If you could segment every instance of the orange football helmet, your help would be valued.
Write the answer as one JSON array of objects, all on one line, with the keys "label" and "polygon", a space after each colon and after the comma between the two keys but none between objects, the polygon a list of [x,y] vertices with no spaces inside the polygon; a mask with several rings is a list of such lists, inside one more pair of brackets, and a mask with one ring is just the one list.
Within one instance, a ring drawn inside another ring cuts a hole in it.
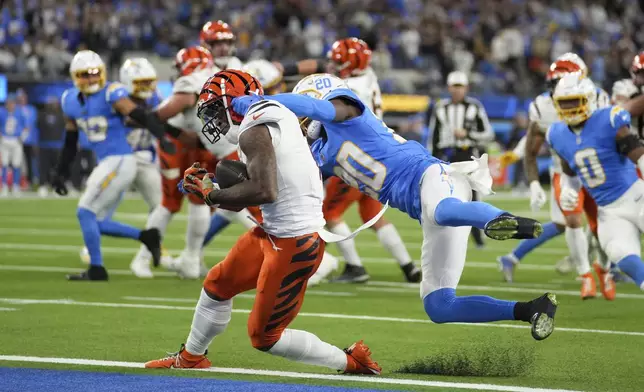
[{"label": "orange football helmet", "polygon": [[352,38],[347,38],[336,41],[327,55],[328,59],[335,65],[336,73],[341,78],[346,78],[359,75],[365,72],[369,65],[371,60],[372,52],[367,44],[362,40],[354,37]]},{"label": "orange football helmet", "polygon": [[568,60],[557,60],[552,63],[546,75],[546,84],[550,91],[553,91],[559,80],[564,76],[568,74],[578,72],[581,78],[582,74],[582,68],[576,63],[572,61]]},{"label": "orange football helmet", "polygon": [[200,46],[194,46],[180,49],[175,57],[175,66],[180,75],[181,76],[185,76],[202,69],[214,67],[213,58],[210,52],[206,49]]},{"label": "orange football helmet", "polygon": [[202,87],[197,104],[197,116],[202,120],[204,124],[202,132],[211,143],[216,143],[224,135],[228,132],[231,126],[240,124],[244,117],[232,110],[232,99],[239,96],[248,95],[252,93],[263,95],[263,88],[257,79],[245,72],[237,70],[225,70],[217,73],[207,80]]},{"label": "orange football helmet", "polygon": [[212,54],[217,65],[224,68],[233,54],[234,50],[234,46],[235,36],[232,30],[228,24],[220,20],[206,22],[200,32],[200,37],[201,45],[208,49]]},{"label": "orange football helmet", "polygon": [[631,77],[634,84],[638,87],[644,85],[644,69],[644,51],[634,56],[631,66],[630,71]]}]

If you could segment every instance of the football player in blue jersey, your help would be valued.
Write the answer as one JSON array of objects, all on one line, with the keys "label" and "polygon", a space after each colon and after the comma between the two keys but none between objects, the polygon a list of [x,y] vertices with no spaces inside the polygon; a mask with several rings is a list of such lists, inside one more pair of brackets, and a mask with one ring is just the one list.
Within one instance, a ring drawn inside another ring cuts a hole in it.
[{"label": "football player in blue jersey", "polygon": [[100,233],[137,239],[147,246],[157,262],[160,257],[160,235],[157,229],[142,230],[110,220],[100,220],[119,199],[122,192],[127,190],[136,175],[136,159],[127,138],[130,129],[124,124],[127,116],[142,124],[159,139],[162,148],[173,149],[172,145],[163,138],[166,128],[156,117],[135,103],[129,96],[127,89],[121,83],[107,83],[104,63],[95,52],[85,50],[77,53],[71,62],[70,73],[75,86],[65,91],[61,99],[61,106],[66,119],[66,136],[53,185],[54,190],[61,195],[67,195],[66,183],[77,148],[79,130],[86,134],[99,163],[88,179],[86,188],[78,203],[77,216],[79,220],[84,241],[90,257],[90,266],[88,270],[79,274],[68,275],[68,280],[108,280],[108,275],[103,265],[100,244]]},{"label": "football player in blue jersey", "polygon": [[[491,239],[536,238],[542,231],[541,225],[535,220],[515,216],[483,202],[471,202],[472,188],[489,195],[492,182],[485,156],[478,160],[451,165],[434,157],[419,143],[406,140],[397,135],[372,113],[341,79],[327,74],[315,74],[302,79],[294,89],[295,94],[280,94],[269,97],[290,109],[299,117],[313,120],[307,127],[307,135],[314,140],[311,150],[324,176],[336,175],[363,192],[406,213],[421,222],[424,239],[421,252],[422,268],[421,296],[425,310],[431,320],[437,323],[456,322],[488,322],[502,320],[521,320],[532,324],[532,336],[538,340],[546,339],[553,331],[557,302],[554,294],[548,293],[529,302],[504,301],[485,296],[456,296],[455,291],[465,264],[468,237],[472,226],[483,229]],[[233,110],[243,115],[252,104],[263,97],[250,96],[233,99]]]},{"label": "football player in blue jersey", "polygon": [[598,234],[600,245],[612,263],[616,263],[619,269],[631,278],[644,291],[644,265],[640,257],[641,247],[640,238],[644,228],[644,181],[638,178],[635,163],[640,170],[644,169],[644,147],[636,135],[630,132],[631,115],[628,110],[634,101],[626,102],[625,107],[615,106],[599,109],[595,97],[595,86],[589,79],[572,74],[563,77],[558,83],[553,94],[553,100],[559,116],[563,121],[552,125],[546,135],[547,141],[562,160],[561,194],[560,201],[562,209],[568,211],[576,209],[579,202],[578,192],[583,185],[598,205]]}]

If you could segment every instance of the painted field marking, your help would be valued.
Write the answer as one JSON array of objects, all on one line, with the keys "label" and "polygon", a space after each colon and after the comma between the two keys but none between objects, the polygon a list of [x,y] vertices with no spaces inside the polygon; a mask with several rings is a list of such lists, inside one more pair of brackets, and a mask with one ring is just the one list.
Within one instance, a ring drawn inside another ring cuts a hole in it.
[{"label": "painted field marking", "polygon": [[[538,388],[489,384],[450,382],[431,381],[397,378],[335,375],[327,374],[291,372],[272,370],[260,370],[244,368],[234,368],[212,367],[205,369],[183,369],[174,371],[194,371],[227,374],[262,376],[298,379],[359,382],[369,384],[377,384],[400,385],[434,387],[439,388],[462,389],[515,392],[577,392],[569,390]],[[0,361],[57,364],[106,367],[143,369],[144,363],[71,358],[62,358],[4,355],[0,355]]]},{"label": "painted field marking", "polygon": [[[194,311],[194,307],[151,304],[129,303],[113,303],[95,302],[77,301],[70,299],[36,299],[14,298],[0,298],[0,303],[16,305],[61,305],[116,308],[150,309],[155,310],[171,310]],[[342,319],[368,321],[378,321],[408,323],[425,324],[433,324],[429,319],[420,319],[358,315],[324,313],[300,312],[297,317],[310,317],[332,319]],[[644,336],[644,332],[591,329],[559,327],[555,331],[630,336]],[[519,329],[530,329],[530,326],[523,324],[483,323],[450,323],[450,325],[456,325],[472,327],[485,327]],[[233,309],[232,312],[246,314],[250,313],[251,309]]]}]

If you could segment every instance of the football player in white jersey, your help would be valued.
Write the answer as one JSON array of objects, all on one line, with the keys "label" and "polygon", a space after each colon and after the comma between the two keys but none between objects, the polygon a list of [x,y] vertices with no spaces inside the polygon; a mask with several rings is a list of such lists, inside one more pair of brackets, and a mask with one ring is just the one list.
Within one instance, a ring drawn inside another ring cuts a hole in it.
[{"label": "football player in white jersey", "polygon": [[242,69],[242,63],[239,58],[234,56],[235,48],[235,36],[228,23],[220,20],[215,20],[205,23],[200,32],[200,44],[211,52],[214,59],[214,63],[221,69]]},{"label": "football player in white jersey", "polygon": [[[544,232],[539,238],[522,242],[517,248],[507,255],[498,258],[505,280],[510,282],[513,280],[514,270],[522,257],[541,244],[564,232],[570,253],[570,260],[574,265],[582,281],[580,294],[583,299],[594,298],[596,294],[596,284],[589,261],[589,242],[583,227],[583,215],[585,211],[592,234],[597,235],[597,205],[587,192],[581,191],[577,208],[568,212],[561,209],[560,200],[561,189],[560,185],[561,165],[559,158],[552,153],[550,212],[552,221],[544,225]],[[530,183],[531,195],[530,203],[533,210],[539,210],[546,202],[547,196],[540,184],[536,158],[539,151],[544,142],[548,127],[559,120],[552,98],[552,90],[558,81],[564,76],[571,73],[576,73],[585,78],[588,72],[585,64],[576,54],[568,53],[563,55],[552,64],[546,78],[550,90],[536,97],[530,105],[529,112],[530,124],[525,140],[522,140],[514,151],[506,156],[511,163],[524,156],[526,175]],[[615,288],[613,280],[605,265],[597,263],[593,266],[599,278],[601,291],[605,298],[611,300],[615,298]],[[598,87],[596,93],[596,102],[600,108],[610,105],[610,100],[607,93]],[[560,263],[557,268],[565,271],[567,268]]]},{"label": "football player in white jersey", "polygon": [[212,364],[205,354],[212,340],[224,331],[231,318],[233,296],[255,288],[257,293],[248,322],[248,333],[253,347],[264,352],[302,363],[326,367],[346,373],[363,374],[380,374],[381,368],[371,358],[369,348],[360,341],[343,350],[323,341],[309,332],[287,328],[301,309],[308,279],[320,264],[325,246],[323,235],[324,220],[322,211],[323,187],[319,170],[311,154],[306,138],[300,129],[297,117],[282,105],[268,100],[252,105],[245,117],[232,112],[231,102],[234,97],[263,92],[260,83],[248,73],[228,70],[215,74],[205,85],[199,99],[199,113],[204,122],[204,132],[214,144],[224,138],[239,146],[240,159],[247,165],[249,179],[223,190],[212,183],[212,175],[195,166],[184,174],[184,188],[203,198],[208,205],[225,205],[241,207],[260,205],[264,219],[263,224],[242,235],[225,259],[213,267],[206,278],[196,308],[189,336],[179,352],[171,356],[145,363],[146,368],[207,368]]},{"label": "football player in white jersey", "polygon": [[[631,79],[623,79],[615,82],[612,88],[612,94],[611,98],[614,104],[622,104],[631,99],[642,94],[644,83],[644,52],[641,52],[633,58],[630,71],[631,75]],[[631,130],[635,134],[642,140],[644,140],[644,120],[640,114],[639,116],[632,116]],[[638,174],[642,177],[641,173]]]},{"label": "football player in white jersey", "polygon": [[[212,160],[212,154],[204,148],[198,148],[201,125],[196,113],[197,96],[204,82],[218,70],[214,65],[210,52],[201,46],[195,46],[182,49],[176,54],[175,63],[179,77],[174,83],[171,96],[155,109],[155,115],[162,121],[167,121],[173,128],[183,130],[171,140],[177,149],[172,155],[160,150],[159,157],[161,169],[163,193],[161,203],[151,213],[146,227],[158,228],[163,235],[172,216],[180,210],[184,196],[177,187],[181,179],[183,171],[196,161],[201,163],[205,168]],[[182,277],[195,279],[199,277],[200,264],[199,259],[204,238],[209,225],[209,217],[210,209],[194,196],[189,196],[188,220],[185,247],[179,258],[175,261],[164,257],[161,262],[166,266],[177,270]],[[145,248],[141,248],[131,263],[131,269],[138,277],[152,277],[149,265],[150,256]]]}]

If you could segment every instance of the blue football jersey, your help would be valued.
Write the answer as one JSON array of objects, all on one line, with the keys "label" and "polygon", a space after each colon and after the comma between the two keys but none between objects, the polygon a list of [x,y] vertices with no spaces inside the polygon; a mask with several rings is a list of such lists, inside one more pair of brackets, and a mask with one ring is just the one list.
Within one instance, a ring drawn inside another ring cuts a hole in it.
[{"label": "blue football jersey", "polygon": [[79,130],[85,133],[90,144],[90,148],[94,151],[99,161],[108,156],[131,154],[132,149],[127,139],[129,129],[125,124],[124,117],[111,106],[120,99],[129,96],[126,87],[119,83],[108,82],[106,86],[96,93],[89,95],[81,95],[77,88],[70,88],[63,93],[61,100],[62,109],[65,116],[75,120]]},{"label": "blue football jersey", "polygon": [[5,108],[0,108],[0,133],[3,138],[10,139],[16,139],[21,138],[22,134],[27,126],[26,120],[23,114],[17,109],[12,112],[8,112]]},{"label": "blue football jersey", "polygon": [[624,126],[630,127],[631,119],[630,113],[619,106],[612,106],[595,111],[585,123],[580,133],[574,133],[563,121],[553,124],[547,134],[547,139],[550,145],[580,178],[583,184],[598,205],[604,206],[613,202],[623,195],[633,184],[638,178],[635,166],[629,159],[618,152],[615,139],[617,131]]},{"label": "blue football jersey", "polygon": [[387,202],[392,206],[406,213],[414,219],[419,219],[421,214],[420,193],[420,182],[425,171],[430,165],[442,162],[433,156],[420,144],[414,141],[408,141],[396,134],[379,119],[362,103],[355,93],[348,89],[336,89],[322,98],[328,100],[339,97],[349,98],[361,106],[362,114],[355,118],[342,122],[333,122],[323,123],[326,135],[315,141],[311,147],[314,157],[324,176],[336,175],[352,186],[383,203]]},{"label": "blue football jersey", "polygon": [[[156,139],[146,128],[129,128],[128,140],[134,152],[144,151],[148,151],[152,153],[152,157],[154,157],[156,153],[155,143]],[[158,92],[155,92],[152,96],[145,101],[145,106],[148,110],[154,108],[161,103],[161,98]]]}]

